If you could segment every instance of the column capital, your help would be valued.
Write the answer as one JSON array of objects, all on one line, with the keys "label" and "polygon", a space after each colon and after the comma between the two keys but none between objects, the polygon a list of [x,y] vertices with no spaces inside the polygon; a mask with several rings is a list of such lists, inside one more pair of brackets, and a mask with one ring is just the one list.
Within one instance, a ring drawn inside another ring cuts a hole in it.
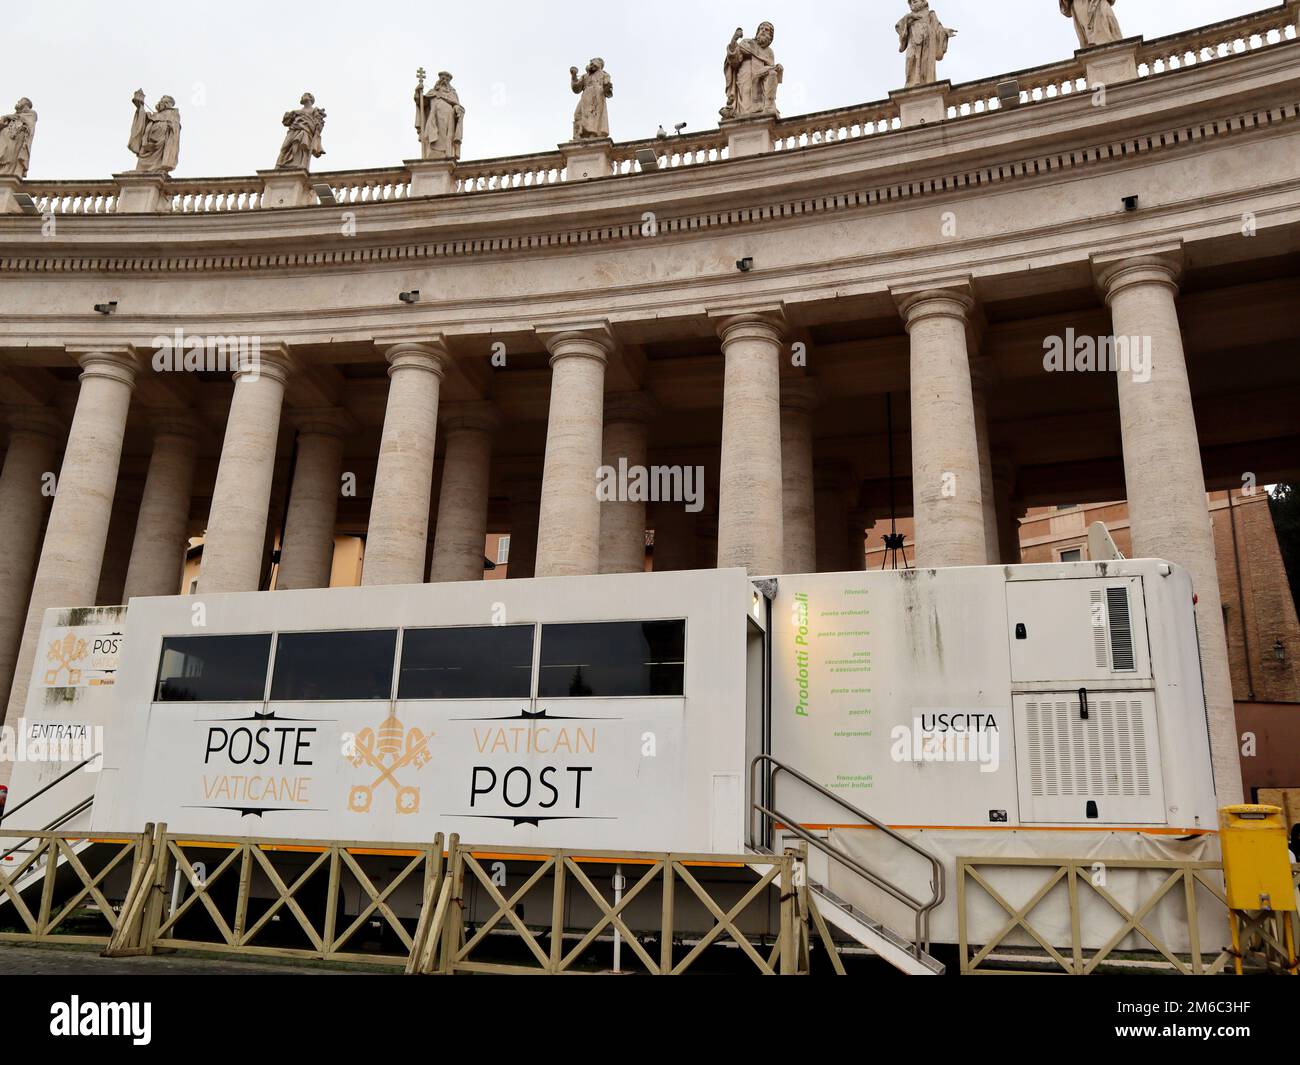
[{"label": "column capital", "polygon": [[285,413],[291,426],[303,435],[315,435],[344,438],[355,434],[359,429],[356,421],[348,411],[340,407],[292,408]]},{"label": "column capital", "polygon": [[620,347],[607,319],[597,319],[588,321],[535,327],[534,332],[545,345],[551,357],[550,361],[553,366],[557,359],[569,357],[588,357],[605,363]]},{"label": "column capital", "polygon": [[607,393],[604,398],[604,424],[619,422],[644,424],[653,418],[659,411],[659,405],[650,393],[643,391]]},{"label": "column capital", "polygon": [[374,340],[375,345],[383,354],[389,365],[388,375],[390,379],[397,370],[423,370],[441,378],[452,359],[443,335],[439,333],[420,333],[403,335],[377,336]]},{"label": "column capital", "polygon": [[1090,260],[1097,285],[1109,305],[1116,294],[1135,284],[1150,284],[1163,285],[1177,292],[1182,274],[1184,262],[1183,243],[1179,240],[1092,255]]},{"label": "column capital", "polygon": [[713,321],[720,340],[725,345],[735,339],[764,339],[783,344],[789,328],[783,302],[746,308],[710,308],[707,312],[709,319]]},{"label": "column capital", "polygon": [[246,381],[255,381],[262,377],[266,377],[284,384],[294,371],[295,365],[290,353],[289,345],[276,341],[271,343],[259,344],[256,352],[246,359],[241,352],[237,367],[231,375],[236,384]]},{"label": "column capital", "polygon": [[196,423],[197,412],[190,410],[177,411],[172,409],[161,408],[146,410],[146,417],[153,433],[154,440],[164,437],[182,438],[192,441],[197,441],[200,429]]},{"label": "column capital", "polygon": [[781,385],[780,404],[782,411],[795,411],[807,413],[819,406],[823,398],[821,386],[816,379],[805,376],[782,379]]},{"label": "column capital", "polygon": [[112,379],[133,387],[140,367],[140,362],[135,346],[128,344],[120,344],[78,349],[70,348],[66,349],[69,355],[73,356],[82,370],[81,379],[98,376]]},{"label": "column capital", "polygon": [[948,317],[955,318],[968,325],[973,324],[977,305],[971,277],[967,276],[890,286],[890,291],[909,331],[919,321],[933,317]]},{"label": "column capital", "polygon": [[443,425],[444,432],[448,435],[458,432],[495,432],[501,427],[501,418],[494,404],[488,401],[466,401],[444,404],[440,407],[439,415]]},{"label": "column capital", "polygon": [[54,408],[46,406],[16,405],[0,406],[0,424],[7,424],[13,434],[19,432],[47,436],[58,439],[66,435],[68,428],[67,423]]}]

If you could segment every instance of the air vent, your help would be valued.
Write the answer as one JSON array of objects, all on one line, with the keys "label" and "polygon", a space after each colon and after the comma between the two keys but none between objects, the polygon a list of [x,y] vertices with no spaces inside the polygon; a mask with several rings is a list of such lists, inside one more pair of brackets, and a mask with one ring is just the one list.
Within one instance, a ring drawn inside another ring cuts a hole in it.
[{"label": "air vent", "polygon": [[1112,697],[1089,691],[1089,718],[1082,719],[1077,695],[1029,700],[1025,705],[1031,794],[1035,797],[1148,797],[1151,793],[1147,730],[1143,701],[1139,698]]},{"label": "air vent", "polygon": [[1131,672],[1136,670],[1134,655],[1133,637],[1128,600],[1127,587],[1112,587],[1106,589],[1111,649],[1111,668],[1117,672],[1124,671]]},{"label": "air vent", "polygon": [[1097,668],[1104,670],[1109,668],[1109,662],[1107,645],[1106,624],[1102,593],[1101,589],[1095,589],[1090,592],[1091,603],[1090,610],[1094,655]]}]

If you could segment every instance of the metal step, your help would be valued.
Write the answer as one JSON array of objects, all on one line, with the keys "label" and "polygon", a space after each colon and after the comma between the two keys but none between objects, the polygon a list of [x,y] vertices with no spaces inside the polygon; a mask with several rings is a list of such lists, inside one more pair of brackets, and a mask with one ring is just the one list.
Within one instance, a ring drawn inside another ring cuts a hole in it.
[{"label": "metal step", "polygon": [[[808,888],[817,899],[817,906],[827,923],[837,928],[899,970],[909,975],[943,975],[947,968],[942,962],[923,951],[917,956],[910,941],[864,913],[826,887],[809,879]],[[750,852],[772,854],[767,848],[749,847]],[[761,876],[767,868],[753,865],[751,869]]]},{"label": "metal step", "polygon": [[826,921],[870,949],[894,967],[910,975],[943,975],[946,969],[943,963],[923,951],[917,956],[910,941],[857,909],[822,885],[809,881],[808,886],[811,893],[816,896],[819,909]]}]

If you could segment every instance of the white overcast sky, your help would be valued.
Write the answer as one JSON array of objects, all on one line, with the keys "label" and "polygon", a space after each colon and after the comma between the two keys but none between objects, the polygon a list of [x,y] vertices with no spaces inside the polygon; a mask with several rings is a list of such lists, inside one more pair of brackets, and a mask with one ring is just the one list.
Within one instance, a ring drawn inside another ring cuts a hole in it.
[{"label": "white overcast sky", "polygon": [[[273,165],[283,132],[279,119],[308,90],[328,113],[320,170],[391,166],[418,155],[412,100],[416,67],[451,71],[467,111],[463,158],[474,159],[547,150],[569,137],[573,104],[567,69],[600,54],[614,80],[610,130],[616,141],[639,138],[684,121],[692,131],[716,125],[723,100],[722,55],[735,26],[751,36],[762,19],[776,24],[775,55],[786,71],[778,102],[785,116],[883,98],[904,81],[894,24],[907,8],[906,0],[608,0],[598,3],[563,0],[310,0],[216,0],[159,5],[91,0],[47,0],[43,3],[7,3],[2,15],[5,61],[0,67],[0,114],[21,96],[30,96],[39,115],[30,178],[102,178],[135,165],[126,147],[135,88],[144,88],[150,107],[165,93],[177,99],[183,126],[178,176],[244,175]],[[959,30],[939,75],[957,83],[1064,59],[1078,46],[1073,25],[1059,13],[1058,0],[932,0],[945,24]],[[1151,38],[1274,6],[1271,0],[1118,0],[1116,10],[1126,34]]]}]

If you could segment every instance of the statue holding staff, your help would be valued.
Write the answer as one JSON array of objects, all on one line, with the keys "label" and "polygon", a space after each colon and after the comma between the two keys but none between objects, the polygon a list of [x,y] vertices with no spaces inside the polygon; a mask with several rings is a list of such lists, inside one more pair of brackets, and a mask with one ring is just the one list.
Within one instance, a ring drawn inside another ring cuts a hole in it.
[{"label": "statue holding staff", "polygon": [[1123,39],[1123,35],[1113,9],[1115,0],[1059,0],[1061,13],[1065,16],[1073,18],[1081,49],[1113,43]]},{"label": "statue holding staff", "polygon": [[945,57],[949,41],[958,31],[944,27],[935,12],[930,9],[928,0],[909,0],[910,12],[895,25],[900,41],[900,52],[906,53],[906,88],[937,82],[937,62]]},{"label": "statue holding staff", "polygon": [[325,111],[316,107],[313,94],[306,93],[301,97],[299,109],[285,112],[282,121],[287,130],[275,165],[275,169],[309,169],[311,157],[320,158],[325,152],[321,143],[321,136],[326,117]]},{"label": "statue holding staff", "polygon": [[783,78],[783,67],[775,62],[771,46],[774,36],[774,24],[765,21],[760,24],[754,38],[743,39],[743,28],[737,28],[727,49],[724,61],[724,71],[726,90],[726,105],[719,110],[723,119],[746,118],[761,115],[777,115],[776,91]]},{"label": "statue holding staff", "polygon": [[460,103],[458,94],[451,84],[452,74],[445,71],[439,72],[434,88],[426,94],[424,87],[424,68],[417,70],[417,85],[415,90],[416,126],[420,139],[423,159],[456,159],[460,157],[465,109]]},{"label": "statue holding staff", "polygon": [[30,99],[23,97],[16,102],[14,112],[0,117],[0,176],[26,177],[37,118]]},{"label": "statue holding staff", "polygon": [[580,96],[573,118],[573,137],[575,141],[590,138],[605,138],[609,136],[608,114],[606,100],[613,95],[612,79],[605,70],[603,59],[597,57],[590,61],[584,74],[580,75],[577,67],[570,67],[572,91]]},{"label": "statue holding staff", "polygon": [[137,156],[136,173],[169,173],[178,163],[180,129],[180,118],[173,98],[165,95],[159,101],[155,112],[146,108],[143,90],[137,90],[133,96],[135,111],[128,145],[131,152]]}]

